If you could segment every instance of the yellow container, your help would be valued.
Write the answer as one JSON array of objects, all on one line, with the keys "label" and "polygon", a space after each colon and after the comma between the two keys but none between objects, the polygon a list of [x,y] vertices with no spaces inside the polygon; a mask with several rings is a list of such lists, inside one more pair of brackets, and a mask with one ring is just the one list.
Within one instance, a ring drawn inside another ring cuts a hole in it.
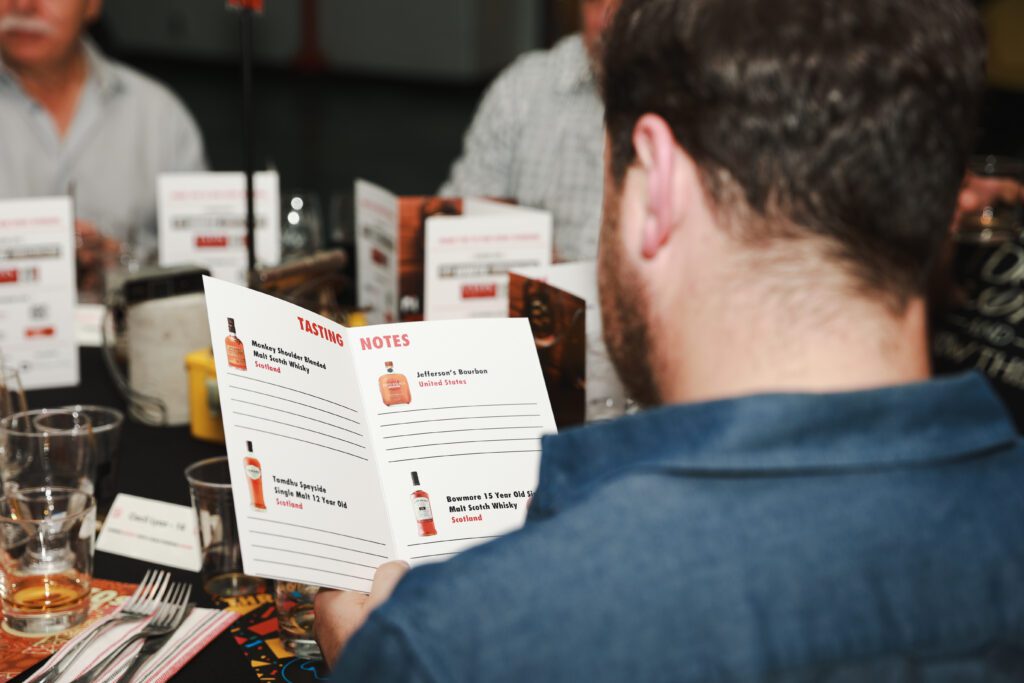
[{"label": "yellow container", "polygon": [[221,415],[215,365],[212,349],[206,348],[189,353],[186,357],[186,366],[188,374],[190,421],[190,429],[192,436],[200,440],[216,443],[224,443],[225,439]]}]

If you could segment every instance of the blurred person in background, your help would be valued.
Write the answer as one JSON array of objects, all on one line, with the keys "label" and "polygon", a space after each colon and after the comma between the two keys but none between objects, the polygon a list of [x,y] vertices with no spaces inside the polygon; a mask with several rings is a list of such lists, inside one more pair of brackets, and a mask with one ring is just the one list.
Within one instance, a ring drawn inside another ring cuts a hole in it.
[{"label": "blurred person in background", "polygon": [[963,0],[624,0],[607,38],[604,84],[608,145],[599,268],[605,339],[628,393],[654,409],[545,438],[538,485],[523,529],[439,563],[412,569],[390,562],[379,569],[370,595],[322,590],[316,601],[317,633],[326,658],[336,656],[334,681],[656,681],[887,682],[1005,682],[1024,680],[1024,444],[990,385],[977,373],[930,379],[925,289],[945,241],[972,146],[984,74],[984,40],[976,9]]},{"label": "blurred person in background", "polygon": [[106,57],[84,32],[100,15],[103,0],[0,0],[0,198],[19,198],[71,194],[75,205],[80,289],[89,290],[102,283],[102,270],[127,258],[144,258],[156,245],[156,182],[159,172],[198,171],[206,169],[202,136],[189,112],[172,92],[151,78]]},{"label": "blurred person in background", "polygon": [[466,136],[462,156],[454,163],[448,180],[439,193],[454,196],[481,196],[512,199],[523,205],[548,210],[553,214],[555,258],[560,261],[593,260],[596,256],[600,221],[603,151],[603,108],[598,90],[602,35],[620,0],[581,0],[581,31],[562,39],[549,50],[532,52],[521,56],[498,76],[485,93]]}]

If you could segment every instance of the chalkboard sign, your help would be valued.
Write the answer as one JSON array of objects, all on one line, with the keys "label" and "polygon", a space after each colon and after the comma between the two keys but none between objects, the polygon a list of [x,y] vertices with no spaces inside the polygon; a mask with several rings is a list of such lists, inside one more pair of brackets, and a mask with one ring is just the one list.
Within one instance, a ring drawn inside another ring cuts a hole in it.
[{"label": "chalkboard sign", "polygon": [[1024,242],[1020,238],[996,243],[961,243],[957,245],[952,271],[953,286],[947,299],[933,313],[932,353],[935,370],[938,374],[976,369],[986,374],[1013,413],[1018,429],[1024,431]]}]

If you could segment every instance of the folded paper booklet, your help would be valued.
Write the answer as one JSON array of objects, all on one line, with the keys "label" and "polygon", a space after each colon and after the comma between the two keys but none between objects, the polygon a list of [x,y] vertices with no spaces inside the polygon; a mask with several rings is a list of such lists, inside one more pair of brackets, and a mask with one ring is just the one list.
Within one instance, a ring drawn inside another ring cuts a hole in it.
[{"label": "folded paper booklet", "polygon": [[541,436],[556,429],[529,323],[524,319],[492,319],[406,323],[350,329],[275,298],[207,277],[206,294],[244,568],[251,575],[368,592],[376,566],[392,558],[415,564],[441,560],[521,526],[538,476]]}]

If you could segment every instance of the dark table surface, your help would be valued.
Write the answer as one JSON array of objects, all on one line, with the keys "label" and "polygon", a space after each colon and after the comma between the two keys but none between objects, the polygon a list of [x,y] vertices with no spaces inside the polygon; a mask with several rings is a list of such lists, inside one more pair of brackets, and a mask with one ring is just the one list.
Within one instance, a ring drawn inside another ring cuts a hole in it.
[{"label": "dark table surface", "polygon": [[[224,454],[224,446],[202,442],[192,438],[187,427],[175,428],[154,428],[126,419],[119,450],[120,466],[117,483],[119,492],[186,505],[190,504],[189,491],[183,472],[186,466],[200,459]],[[81,384],[73,388],[28,392],[29,407],[34,409],[80,403],[111,406],[124,410],[124,403],[104,367],[99,349],[82,348],[81,353]],[[225,631],[178,673],[173,681],[257,681],[252,668],[230,636]],[[98,551],[95,557],[94,575],[98,578],[137,583],[151,564]],[[201,606],[209,607],[213,605],[204,593],[197,573],[165,568],[171,571],[174,580],[190,582],[193,586],[193,599]],[[23,681],[31,671],[14,681]]]}]

